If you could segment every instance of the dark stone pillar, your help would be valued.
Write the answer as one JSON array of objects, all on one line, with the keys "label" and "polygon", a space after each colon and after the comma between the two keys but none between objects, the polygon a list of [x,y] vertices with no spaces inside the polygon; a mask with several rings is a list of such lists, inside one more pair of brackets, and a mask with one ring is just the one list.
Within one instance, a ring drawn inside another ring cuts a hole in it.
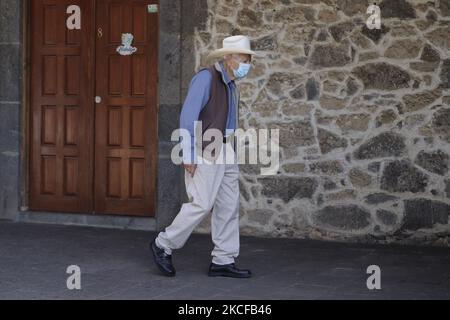
[{"label": "dark stone pillar", "polygon": [[21,93],[20,91],[22,78],[21,67],[21,7],[22,1],[12,0],[1,0],[0,5],[0,62],[0,110],[0,162],[1,166],[0,173],[0,219],[15,219],[17,215],[19,206],[18,198],[20,157],[19,156],[20,133],[19,129],[21,101]]},{"label": "dark stone pillar", "polygon": [[171,139],[172,131],[178,127],[181,100],[180,95],[180,58],[181,54],[180,41],[181,0],[172,0],[170,1],[160,1],[160,21],[159,68],[159,91],[158,152],[157,202],[156,223],[156,227],[159,231],[169,224],[176,215],[180,207],[180,168],[172,163],[170,156],[172,148],[175,144]]},{"label": "dark stone pillar", "polygon": [[159,64],[160,76],[160,98],[159,125],[158,190],[157,229],[160,230],[170,224],[178,212],[182,203],[187,200],[184,184],[184,172],[181,167],[173,164],[170,158],[172,148],[176,143],[170,141],[172,131],[179,127],[179,114],[191,79],[195,71],[194,27],[202,28],[206,21],[207,13],[207,0],[172,0],[170,1],[161,1],[160,28],[160,60]]}]

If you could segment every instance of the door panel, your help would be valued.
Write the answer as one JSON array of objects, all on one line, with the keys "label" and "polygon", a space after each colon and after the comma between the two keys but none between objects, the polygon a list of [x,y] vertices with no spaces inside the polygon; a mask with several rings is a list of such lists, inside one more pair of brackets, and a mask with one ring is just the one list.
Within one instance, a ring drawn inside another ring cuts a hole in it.
[{"label": "door panel", "polygon": [[[158,15],[147,13],[147,1],[136,0],[130,1],[99,0],[97,4],[96,75],[96,95],[101,97],[101,102],[96,104],[95,111],[96,126],[95,135],[95,211],[100,213],[154,216],[157,139],[157,71]],[[118,54],[115,49],[122,44],[122,33],[131,33],[134,37],[132,44],[138,50],[131,55],[123,56]]]},{"label": "door panel", "polygon": [[[158,13],[147,13],[147,2],[139,0],[120,1],[96,0],[31,0],[30,5],[31,10],[30,39],[31,44],[30,101],[30,209],[48,211],[153,216],[155,211],[156,161],[157,143],[157,85]],[[78,5],[81,9],[81,30],[68,30],[66,26],[68,5]],[[139,50],[130,56],[120,56],[115,49],[122,44],[122,33],[131,33],[135,36],[132,45]],[[94,104],[94,96],[101,96],[102,102]]]},{"label": "door panel", "polygon": [[[36,210],[75,212],[90,212],[93,206],[93,173],[92,169],[93,125],[93,106],[92,102],[93,88],[93,66],[94,40],[92,36],[93,0],[32,0],[31,5],[31,89],[30,190],[30,208]],[[81,6],[83,22],[81,30],[67,30],[66,25],[66,7],[73,4]]]}]

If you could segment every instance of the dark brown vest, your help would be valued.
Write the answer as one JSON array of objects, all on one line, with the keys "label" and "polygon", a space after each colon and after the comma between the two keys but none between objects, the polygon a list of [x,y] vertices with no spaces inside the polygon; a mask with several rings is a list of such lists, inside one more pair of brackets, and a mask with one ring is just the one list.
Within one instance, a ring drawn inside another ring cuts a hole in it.
[{"label": "dark brown vest", "polygon": [[[198,71],[206,69],[211,73],[212,77],[210,96],[208,101],[202,110],[199,115],[199,121],[202,121],[202,134],[204,134],[206,130],[212,128],[217,129],[222,132],[223,136],[225,136],[225,132],[228,113],[228,104],[227,85],[223,81],[221,72],[217,71],[214,64]],[[213,142],[211,141],[203,141],[202,146],[202,150],[204,150],[206,146]]]}]

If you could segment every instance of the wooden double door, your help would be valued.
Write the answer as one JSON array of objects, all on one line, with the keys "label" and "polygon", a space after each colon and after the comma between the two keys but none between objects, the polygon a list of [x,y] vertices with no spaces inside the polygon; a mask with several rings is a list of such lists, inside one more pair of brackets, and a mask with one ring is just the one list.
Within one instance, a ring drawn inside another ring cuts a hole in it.
[{"label": "wooden double door", "polygon": [[[158,13],[147,6],[151,4],[159,4],[157,0],[33,0],[29,1],[30,22],[30,67],[29,71],[30,91],[30,157],[29,206],[31,210],[145,216],[153,216],[155,211],[157,135],[157,117]],[[137,50],[128,55],[118,53],[117,48],[124,45],[129,48],[130,44],[123,43],[122,35],[128,33],[134,36],[131,46]],[[68,17],[72,22],[79,18],[79,29],[67,26]]]}]

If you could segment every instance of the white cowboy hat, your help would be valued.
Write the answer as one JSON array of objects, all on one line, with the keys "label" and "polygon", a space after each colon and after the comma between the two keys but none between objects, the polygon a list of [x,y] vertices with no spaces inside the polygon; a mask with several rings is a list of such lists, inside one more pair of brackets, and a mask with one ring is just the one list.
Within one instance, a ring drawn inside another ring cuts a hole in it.
[{"label": "white cowboy hat", "polygon": [[215,50],[208,54],[207,58],[213,58],[222,57],[227,54],[239,53],[259,56],[259,54],[251,50],[250,41],[248,37],[241,35],[237,35],[228,37],[223,40],[223,48]]}]

